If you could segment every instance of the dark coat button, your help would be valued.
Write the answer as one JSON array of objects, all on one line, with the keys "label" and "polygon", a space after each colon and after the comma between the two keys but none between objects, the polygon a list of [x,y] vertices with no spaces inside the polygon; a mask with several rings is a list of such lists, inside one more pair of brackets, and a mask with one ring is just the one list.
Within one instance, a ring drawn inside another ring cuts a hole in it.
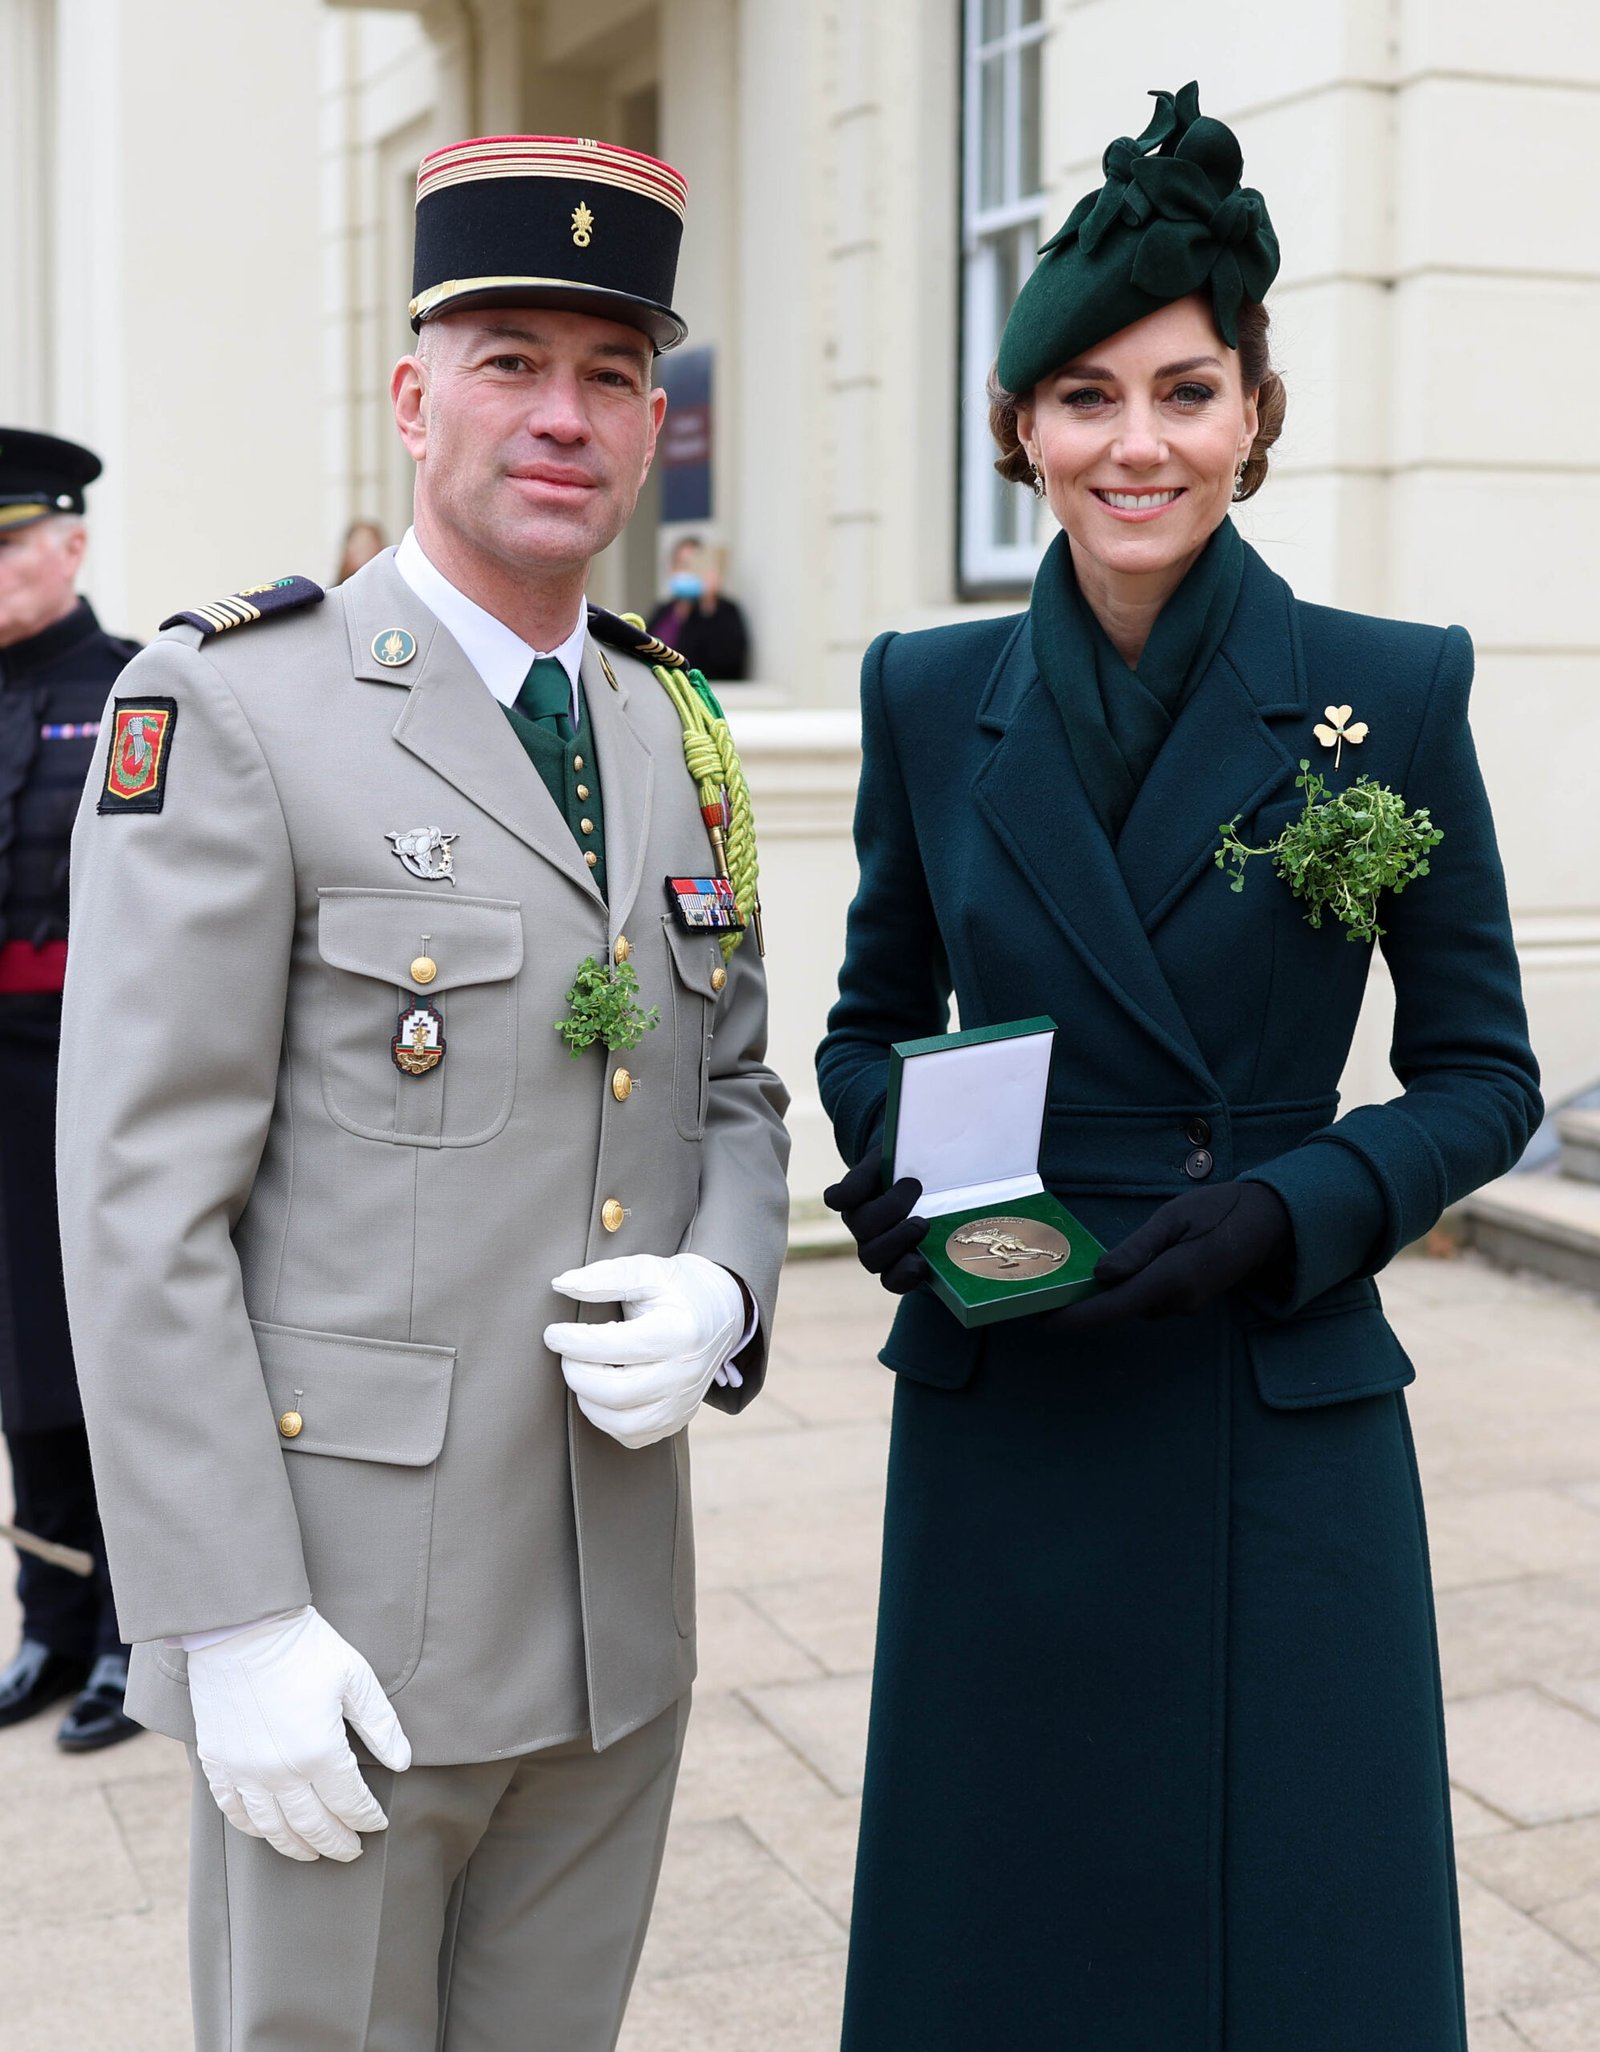
[{"label": "dark coat button", "polygon": [[1212,1136],[1212,1130],[1209,1122],[1205,1117],[1196,1115],[1188,1121],[1185,1131],[1186,1138],[1194,1147],[1206,1147]]},{"label": "dark coat button", "polygon": [[1185,1161],[1185,1172],[1191,1178],[1198,1181],[1206,1178],[1211,1174],[1214,1164],[1213,1154],[1207,1149],[1202,1147],[1194,1150]]}]

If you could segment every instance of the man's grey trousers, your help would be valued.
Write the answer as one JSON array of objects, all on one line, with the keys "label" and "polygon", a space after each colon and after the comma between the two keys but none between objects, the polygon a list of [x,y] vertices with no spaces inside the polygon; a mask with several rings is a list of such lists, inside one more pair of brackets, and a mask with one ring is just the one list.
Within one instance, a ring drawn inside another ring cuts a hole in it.
[{"label": "man's grey trousers", "polygon": [[640,1729],[597,1754],[587,1738],[488,1764],[414,1767],[401,1775],[367,1764],[365,1776],[390,1820],[388,1831],[367,1835],[355,1862],[295,1862],[225,1822],[196,1768],[191,1846],[190,1949],[196,2052],[614,2052],[655,1893],[689,1708],[687,1696]]}]

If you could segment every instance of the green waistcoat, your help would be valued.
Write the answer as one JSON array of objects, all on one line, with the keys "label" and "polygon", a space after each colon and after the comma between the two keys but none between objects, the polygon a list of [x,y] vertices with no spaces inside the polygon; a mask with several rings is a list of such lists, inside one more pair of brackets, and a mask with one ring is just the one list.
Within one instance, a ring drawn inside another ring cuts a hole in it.
[{"label": "green waistcoat", "polygon": [[562,740],[511,706],[502,709],[581,849],[596,858],[590,867],[603,898],[607,894],[602,796],[585,694],[580,683],[578,691],[579,724],[569,739]]}]

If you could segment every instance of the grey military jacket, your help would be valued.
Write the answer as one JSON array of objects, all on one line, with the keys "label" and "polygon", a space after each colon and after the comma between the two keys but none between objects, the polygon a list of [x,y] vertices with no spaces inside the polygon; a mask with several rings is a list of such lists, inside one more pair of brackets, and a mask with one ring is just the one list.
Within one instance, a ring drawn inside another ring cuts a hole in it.
[{"label": "grey military jacket", "polygon": [[[190,1735],[184,1656],[162,1642],[312,1602],[371,1660],[422,1762],[479,1761],[588,1733],[603,1747],[680,1696],[695,1672],[693,1561],[686,1436],[627,1451],[581,1416],[541,1335],[548,1320],[576,1315],[550,1278],[602,1255],[696,1251],[740,1276],[760,1305],[760,1334],[739,1360],[744,1386],[712,1397],[737,1409],[759,1389],[786,1232],[786,1092],[765,1061],[766,986],[752,941],[723,968],[715,938],[681,931],[666,912],[665,877],[704,872],[708,846],[674,708],[644,665],[589,645],[582,672],[601,775],[610,902],[603,901],[558,810],[480,676],[383,555],[316,606],[205,639],[188,626],[170,630],[123,673],[113,700],[170,703],[158,810],[102,811],[111,706],[75,832],[59,1105],[60,1208],[69,1308],[122,1632],[136,1644],[130,1709],[158,1730]],[[631,1053],[570,1056],[554,1029],[580,961],[616,953],[622,941],[661,1024]],[[425,996],[443,1019],[445,1054],[426,1074],[402,1074],[391,1053],[401,1014]],[[450,836],[451,879],[410,873],[388,838],[431,826]],[[423,954],[438,965],[425,990],[410,975]]]}]

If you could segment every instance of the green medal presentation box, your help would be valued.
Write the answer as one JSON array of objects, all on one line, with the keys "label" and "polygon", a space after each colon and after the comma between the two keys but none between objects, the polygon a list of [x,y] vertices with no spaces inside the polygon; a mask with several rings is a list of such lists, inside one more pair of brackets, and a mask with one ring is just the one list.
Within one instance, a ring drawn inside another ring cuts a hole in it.
[{"label": "green medal presentation box", "polygon": [[1040,1017],[892,1045],[883,1150],[885,1184],[913,1175],[924,1188],[916,1212],[931,1221],[921,1249],[930,1266],[933,1290],[963,1325],[973,1327],[1057,1308],[1098,1291],[1092,1272],[1105,1249],[1044,1187],[1038,1168],[1055,1023]]}]

